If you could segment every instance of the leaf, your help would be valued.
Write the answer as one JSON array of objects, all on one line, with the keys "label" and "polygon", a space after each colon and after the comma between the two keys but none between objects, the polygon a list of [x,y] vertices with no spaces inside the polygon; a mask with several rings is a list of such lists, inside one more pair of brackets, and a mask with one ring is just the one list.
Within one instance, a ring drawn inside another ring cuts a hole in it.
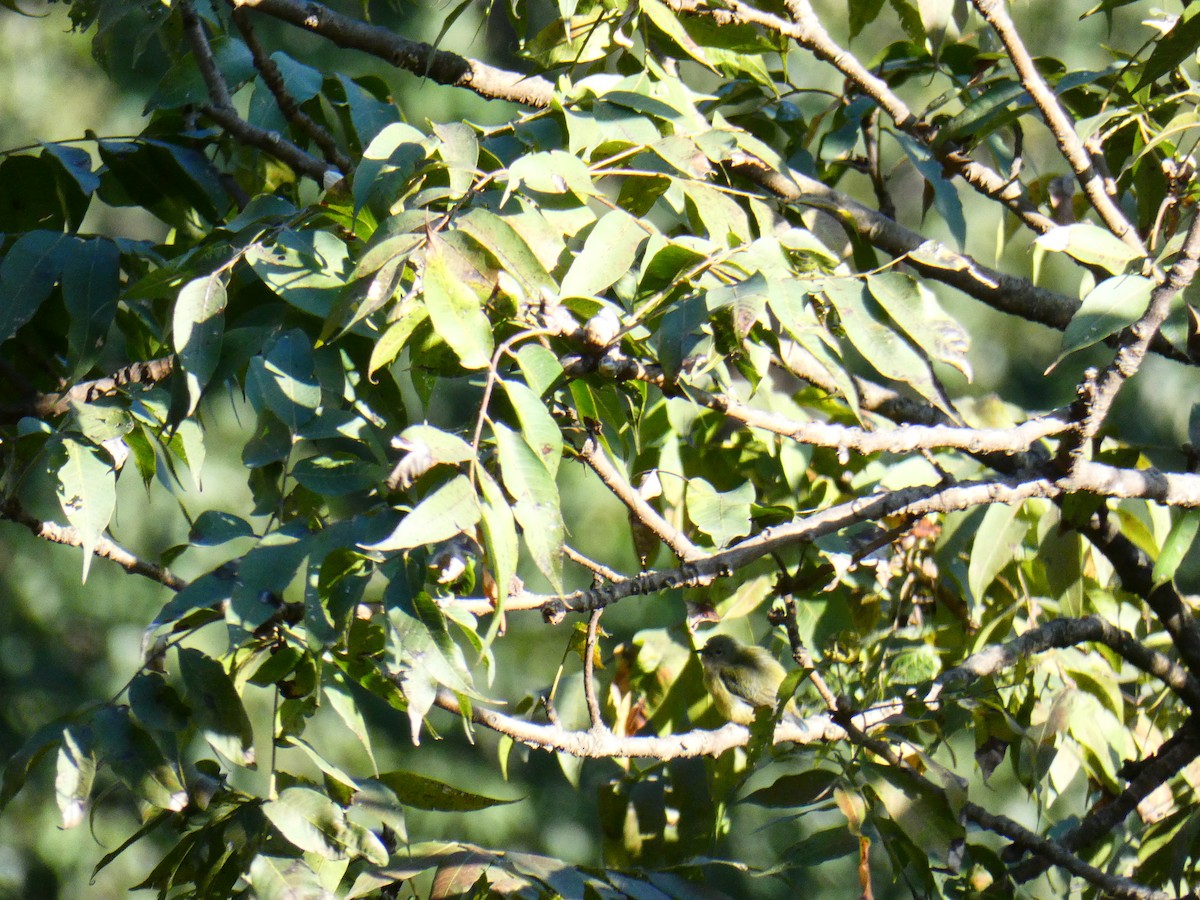
[{"label": "leaf", "polygon": [[1153,280],[1139,275],[1122,275],[1104,280],[1088,293],[1063,332],[1063,350],[1046,371],[1050,371],[1070,353],[1093,345],[1133,323],[1145,312],[1154,286]]},{"label": "leaf", "polygon": [[537,395],[527,385],[505,379],[502,383],[520,421],[522,435],[529,446],[534,449],[552,477],[556,475],[562,455],[563,445],[562,434],[557,424]]},{"label": "leaf", "polygon": [[55,797],[60,810],[63,830],[73,828],[83,821],[94,782],[96,771],[96,758],[92,749],[90,732],[83,728],[68,728],[63,733],[56,766]]},{"label": "leaf", "polygon": [[187,805],[188,796],[175,769],[167,760],[150,735],[134,723],[127,709],[120,707],[106,707],[98,712],[92,720],[96,751],[102,762],[108,764],[116,775],[140,797],[157,808],[178,812]]},{"label": "leaf", "polygon": [[561,557],[565,533],[557,485],[539,456],[529,446],[524,439],[500,423],[493,423],[499,457],[503,483],[516,502],[512,511],[522,527],[524,538],[536,565],[557,592],[562,593]]},{"label": "leaf", "polygon": [[81,375],[90,369],[99,355],[101,344],[108,334],[117,310],[117,297],[120,287],[120,254],[115,242],[104,238],[94,238],[79,242],[68,256],[63,269],[62,282],[63,299],[69,315],[68,344],[74,375]]},{"label": "leaf", "polygon": [[306,458],[297,463],[292,470],[292,474],[300,484],[315,493],[325,496],[341,496],[366,490],[382,482],[387,474],[376,464],[364,460],[348,452]]},{"label": "leaf", "polygon": [[608,212],[599,219],[589,234],[580,253],[575,257],[562,282],[560,296],[579,296],[588,297],[598,295],[615,283],[631,269],[639,249],[649,236],[639,221],[623,210],[617,209]]},{"label": "leaf", "polygon": [[435,331],[456,354],[465,369],[485,369],[490,363],[494,347],[491,326],[479,297],[471,287],[453,276],[445,254],[445,240],[431,236],[425,254],[424,287],[424,301]]},{"label": "leaf", "polygon": [[865,285],[849,279],[835,279],[824,283],[823,292],[836,309],[847,338],[857,351],[884,376],[910,385],[922,395],[944,411],[948,411],[939,386],[934,378],[928,361],[885,321],[881,307],[870,295]]},{"label": "leaf", "polygon": [[497,806],[519,802],[520,798],[506,800],[494,798],[453,787],[437,780],[406,771],[394,771],[378,775],[377,779],[391,789],[402,804],[419,809],[443,811],[472,812]]},{"label": "leaf", "polygon": [[330,316],[339,300],[350,272],[349,254],[346,245],[331,231],[297,231],[286,229],[281,231],[272,245],[257,243],[247,250],[244,257],[258,277],[278,296],[291,306],[324,320]]},{"label": "leaf", "polygon": [[900,144],[905,153],[926,182],[932,187],[934,195],[934,205],[960,250],[964,246],[966,239],[966,223],[961,201],[955,184],[946,178],[940,160],[932,155],[928,148],[902,132],[889,132]]},{"label": "leaf", "polygon": [[351,685],[339,670],[329,669],[329,680],[323,685],[323,693],[338,716],[363,747],[372,766],[372,771],[377,771],[377,767],[372,749],[369,730],[361,709],[351,690]]},{"label": "leaf", "polygon": [[491,475],[481,469],[480,474],[481,496],[481,526],[484,548],[496,587],[496,611],[489,637],[494,637],[493,632],[498,630],[502,622],[502,615],[513,578],[516,574],[519,557],[518,537],[513,513],[502,491]]},{"label": "leaf", "polygon": [[428,318],[428,310],[424,304],[409,301],[404,303],[397,319],[392,322],[373,347],[368,366],[368,375],[372,377],[380,368],[390,365],[399,355],[417,327]]},{"label": "leaf", "polygon": [[1114,275],[1122,273],[1129,262],[1141,258],[1140,252],[1127,244],[1107,230],[1090,223],[1075,223],[1067,225],[1059,225],[1035,238],[1035,244],[1050,252],[1064,252],[1083,263],[1102,267]]},{"label": "leaf", "polygon": [[901,273],[890,272],[868,277],[867,283],[872,295],[913,341],[919,347],[930,356],[955,368],[969,380],[972,376],[968,355],[970,341],[966,330],[942,309],[935,295],[919,281]]},{"label": "leaf", "polygon": [[314,900],[332,896],[323,886],[318,876],[303,859],[259,854],[252,860],[249,870],[249,880],[257,900]]},{"label": "leaf", "polygon": [[1176,571],[1194,542],[1197,532],[1200,528],[1200,509],[1193,508],[1179,512],[1154,564],[1152,578],[1155,587],[1167,582],[1174,578]]},{"label": "leaf", "polygon": [[90,443],[66,437],[61,442],[66,458],[57,471],[57,499],[68,521],[77,531],[84,554],[81,581],[86,582],[95,549],[110,521],[116,505],[115,473],[109,456]]},{"label": "leaf", "polygon": [[277,800],[265,803],[262,808],[264,814],[287,840],[300,849],[330,860],[363,857],[375,865],[384,865],[388,859],[387,851],[375,835],[363,827],[348,822],[343,809],[325,796],[311,789],[302,787],[289,787],[282,791]]},{"label": "leaf", "polygon": [[23,787],[31,770],[46,753],[60,744],[68,720],[59,720],[42,726],[6,761],[0,786],[0,810],[1,812]]},{"label": "leaf", "polygon": [[24,233],[11,245],[0,264],[0,296],[5,299],[0,305],[0,345],[8,340],[30,320],[50,293],[59,277],[67,258],[66,251],[72,240],[64,233],[38,230]]},{"label": "leaf", "polygon": [[517,231],[509,217],[499,216],[485,209],[475,208],[454,220],[456,230],[469,236],[499,262],[500,266],[517,281],[527,298],[534,300],[540,299],[544,292],[556,290],[554,282],[525,238]]},{"label": "leaf", "polygon": [[686,507],[689,520],[712,538],[716,547],[724,547],[737,538],[748,534],[750,530],[750,507],[755,498],[754,486],[748,481],[730,492],[718,492],[706,479],[694,478],[687,481]]},{"label": "leaf", "polygon": [[509,180],[508,191],[513,191],[523,184],[530,190],[541,193],[558,194],[572,193],[579,199],[585,199],[596,192],[587,165],[579,158],[559,150],[533,153],[518,158],[508,169]]},{"label": "leaf", "polygon": [[638,5],[640,9],[655,26],[672,40],[691,57],[698,62],[716,72],[716,70],[703,51],[690,36],[672,10],[658,0],[639,0]]},{"label": "leaf", "polygon": [[1193,56],[1200,41],[1200,8],[1185,3],[1184,9],[1170,30],[1157,41],[1153,50],[1143,65],[1134,93],[1163,75],[1172,72],[1183,62]]},{"label": "leaf", "polygon": [[294,433],[314,416],[321,400],[321,389],[316,377],[311,344],[306,334],[298,328],[287,332],[279,337],[265,354],[251,358],[247,381],[247,388],[252,401],[271,410]]},{"label": "leaf", "polygon": [[172,340],[174,349],[185,375],[188,398],[187,416],[193,413],[208,382],[216,368],[220,353],[224,327],[224,315],[227,299],[225,286],[218,273],[189,281],[180,292],[174,308]]},{"label": "leaf", "polygon": [[792,808],[809,806],[832,797],[832,790],[839,780],[837,773],[824,769],[812,769],[807,771],[780,777],[769,786],[756,790],[742,799],[743,802],[771,808]]},{"label": "leaf", "polygon": [[231,513],[213,510],[206,510],[197,517],[189,533],[190,542],[200,546],[216,546],[238,538],[252,537],[256,534],[249,522]]},{"label": "leaf", "polygon": [[425,498],[403,518],[392,534],[377,543],[361,545],[366,550],[385,552],[422,546],[447,540],[472,528],[479,520],[481,513],[478,498],[466,475],[458,475]]},{"label": "leaf", "polygon": [[1027,530],[1027,526],[1020,518],[1020,505],[994,504],[988,507],[976,532],[972,547],[968,569],[968,586],[977,608],[982,607],[986,590],[998,574],[1011,561]]},{"label": "leaf", "polygon": [[235,764],[249,768],[255,768],[255,756],[252,725],[231,678],[220,663],[198,650],[182,647],[178,652],[180,675],[195,722],[212,748]]}]

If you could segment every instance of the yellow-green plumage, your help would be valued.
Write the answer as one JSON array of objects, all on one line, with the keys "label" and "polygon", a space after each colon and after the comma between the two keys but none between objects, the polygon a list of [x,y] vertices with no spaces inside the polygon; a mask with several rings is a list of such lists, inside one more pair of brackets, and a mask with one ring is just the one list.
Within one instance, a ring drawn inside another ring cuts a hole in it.
[{"label": "yellow-green plumage", "polygon": [[699,653],[703,667],[704,682],[719,713],[732,722],[747,725],[754,721],[756,708],[775,709],[779,687],[785,676],[785,669],[768,651],[760,647],[743,645],[727,635],[716,635],[710,639]]}]

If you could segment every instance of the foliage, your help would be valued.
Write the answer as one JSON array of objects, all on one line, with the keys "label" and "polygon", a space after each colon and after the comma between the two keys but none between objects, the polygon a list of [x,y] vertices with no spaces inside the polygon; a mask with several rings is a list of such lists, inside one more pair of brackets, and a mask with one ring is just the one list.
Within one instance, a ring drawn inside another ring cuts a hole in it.
[{"label": "foliage", "polygon": [[[1085,71],[1030,53],[1002,3],[850,2],[846,41],[896,37],[869,56],[851,54],[831,36],[837,5],[656,0],[508,5],[520,58],[514,72],[403,37],[390,8],[338,10],[296,0],[149,3],[73,0],[70,13],[106,72],[147,65],[158,73],[140,136],[42,144],[0,161],[3,518],[75,551],[85,592],[100,557],[163,587],[163,607],[146,628],[144,661],[117,697],[45,725],[6,764],[0,800],[8,805],[43,756],[53,767],[62,827],[80,826],[97,805],[132,797],[142,825],[96,863],[98,871],[140,841],[162,841],[162,857],[138,886],[163,896],[360,897],[406,888],[439,896],[691,897],[704,879],[741,894],[806,883],[823,864],[849,858],[857,893],[1008,897],[1028,881],[1046,895],[1154,897],[1196,888],[1197,822],[1187,768],[1200,752],[1200,628],[1175,585],[1197,531],[1200,481],[1191,444],[1157,457],[1111,405],[1150,355],[1190,370],[1200,356],[1189,287],[1200,253],[1194,186],[1196,8],[1150,20],[1143,42]],[[458,780],[377,765],[380,708],[405,725],[413,745],[456,731],[497,735],[500,771],[521,745],[557,754],[577,791],[597,789],[569,758],[606,761],[596,801],[603,856],[582,863],[511,847],[487,847],[409,828],[414,809],[474,813],[508,803]],[[713,630],[787,647],[798,668],[781,689],[805,715],[723,725],[705,694],[696,653]],[[269,21],[414,72],[405,89],[452,85],[513,109],[504,125],[403,121],[382,77],[269,50]],[[1064,332],[1060,348],[1026,362],[1041,399],[1025,406],[972,387],[973,368],[993,353],[982,306]],[[166,550],[117,545],[110,527],[163,491],[177,495],[190,540]],[[90,208],[140,208],[168,228],[159,242],[85,231]],[[245,472],[245,499],[193,513],[210,459],[234,454]],[[515,620],[540,610],[563,652],[553,683],[543,685]],[[330,709],[367,760],[351,769],[307,726]],[[744,853],[731,825],[757,807],[768,854]],[[629,519],[628,536],[598,534],[600,495],[616,497]],[[1129,19],[1131,2],[1102,2],[1077,27]],[[1043,410],[1064,376],[1078,383],[1070,406]],[[994,224],[1004,271],[978,261]],[[592,499],[564,502],[584,471]],[[463,0],[441,31],[476,9]]]}]

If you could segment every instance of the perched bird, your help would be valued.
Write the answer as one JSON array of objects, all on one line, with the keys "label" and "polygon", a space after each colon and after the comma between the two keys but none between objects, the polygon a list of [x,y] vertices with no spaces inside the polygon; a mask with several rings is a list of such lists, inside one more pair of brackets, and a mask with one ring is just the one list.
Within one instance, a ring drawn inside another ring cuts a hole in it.
[{"label": "perched bird", "polygon": [[743,645],[728,635],[714,635],[699,652],[703,667],[703,679],[719,713],[731,721],[743,725],[752,724],[757,708],[775,709],[779,687],[785,676],[785,668],[763,647]]}]

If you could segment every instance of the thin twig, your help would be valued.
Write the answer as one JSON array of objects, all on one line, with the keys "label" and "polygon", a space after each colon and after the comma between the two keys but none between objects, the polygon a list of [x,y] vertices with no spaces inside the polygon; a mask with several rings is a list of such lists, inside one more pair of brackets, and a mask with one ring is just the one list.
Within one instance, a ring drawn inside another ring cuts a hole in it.
[{"label": "thin twig", "polygon": [[312,178],[325,188],[330,187],[346,174],[326,164],[276,133],[250,124],[239,116],[233,106],[227,85],[217,66],[201,21],[188,2],[179,5],[185,32],[212,102],[198,106],[200,111],[219,125],[238,142],[265,151],[299,172]]},{"label": "thin twig", "polygon": [[599,623],[604,609],[596,609],[589,615],[585,644],[583,675],[583,684],[591,731],[606,731],[596,693],[595,679],[594,675]]},{"label": "thin twig", "polygon": [[694,545],[683,532],[670,524],[629,484],[605,455],[598,441],[589,435],[578,452],[580,458],[594,471],[601,481],[616,497],[622,501],[634,516],[666,544],[680,560],[686,562],[705,558],[705,553]]},{"label": "thin twig", "polygon": [[281,112],[286,119],[311,138],[321,149],[325,159],[344,173],[349,173],[353,167],[352,161],[340,148],[330,133],[301,109],[297,101],[288,90],[278,67],[262,46],[245,9],[236,5],[232,0],[227,0],[233,7],[232,18],[244,41],[251,52],[255,67],[274,97]]}]

